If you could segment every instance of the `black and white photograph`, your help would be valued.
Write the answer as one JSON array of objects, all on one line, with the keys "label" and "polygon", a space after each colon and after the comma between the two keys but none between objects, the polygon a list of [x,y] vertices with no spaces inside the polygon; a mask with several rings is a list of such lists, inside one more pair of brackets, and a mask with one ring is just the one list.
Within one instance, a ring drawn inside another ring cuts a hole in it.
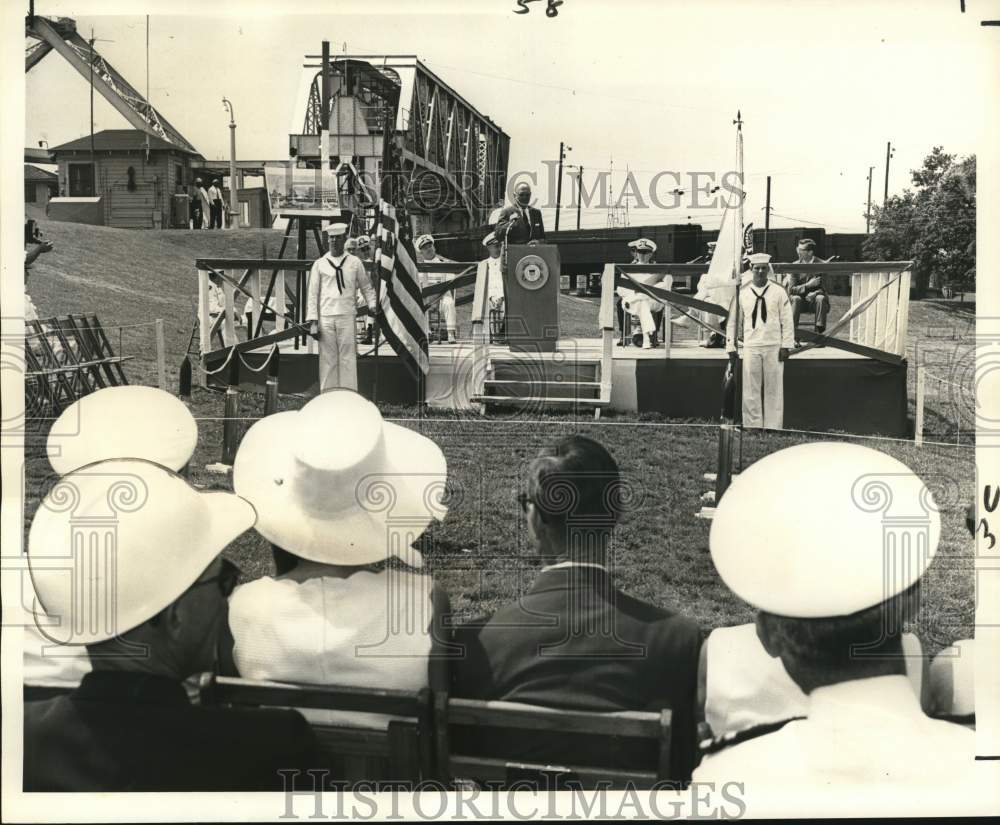
[{"label": "black and white photograph", "polygon": [[798,2],[717,0],[311,0],[264,2],[7,0],[3,11],[2,238],[2,818],[8,822],[911,817],[1000,815],[1000,235],[1000,0]]}]

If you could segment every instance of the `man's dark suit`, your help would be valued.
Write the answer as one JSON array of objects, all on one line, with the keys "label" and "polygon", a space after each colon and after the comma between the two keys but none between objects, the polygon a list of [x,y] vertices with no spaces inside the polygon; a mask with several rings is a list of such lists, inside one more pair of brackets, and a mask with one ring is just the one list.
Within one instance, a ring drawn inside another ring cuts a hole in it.
[{"label": "man's dark suit", "polygon": [[[24,705],[24,791],[274,791],[284,789],[278,770],[317,767],[316,742],[308,725],[298,712],[278,710],[231,710],[192,706],[181,683],[169,679],[135,673],[96,671],[85,675],[78,689],[62,697]],[[304,787],[310,787],[311,777],[305,777]]]},{"label": "man's dark suit", "polygon": [[[696,623],[677,613],[642,602],[616,589],[606,569],[590,566],[553,567],[541,572],[531,589],[517,602],[500,609],[485,625],[464,627],[456,633],[456,642],[465,645],[465,655],[453,665],[453,691],[460,697],[512,701],[560,708],[606,712],[629,710],[658,711],[666,707],[672,710],[671,772],[676,779],[689,780],[695,757],[695,705],[698,661],[702,635]],[[530,743],[521,736],[511,743],[510,758],[565,759],[565,751],[547,734]],[[491,736],[490,747],[498,743]]]},{"label": "man's dark suit", "polygon": [[545,231],[540,210],[530,207],[522,207],[516,204],[505,207],[498,217],[495,227],[495,235],[502,242],[513,244],[524,244],[532,240],[545,241]]}]

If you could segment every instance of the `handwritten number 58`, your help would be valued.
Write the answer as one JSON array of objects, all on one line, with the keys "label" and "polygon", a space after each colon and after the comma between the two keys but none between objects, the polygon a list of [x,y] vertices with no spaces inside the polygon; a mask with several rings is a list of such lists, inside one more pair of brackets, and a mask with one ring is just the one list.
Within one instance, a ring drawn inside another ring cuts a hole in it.
[{"label": "handwritten number 58", "polygon": [[[546,16],[551,18],[558,15],[558,7],[562,5],[565,0],[547,0],[547,4],[545,12]],[[534,2],[539,2],[539,0],[516,0],[517,8],[513,10],[515,14],[522,15],[528,13],[530,9],[528,4]]]}]

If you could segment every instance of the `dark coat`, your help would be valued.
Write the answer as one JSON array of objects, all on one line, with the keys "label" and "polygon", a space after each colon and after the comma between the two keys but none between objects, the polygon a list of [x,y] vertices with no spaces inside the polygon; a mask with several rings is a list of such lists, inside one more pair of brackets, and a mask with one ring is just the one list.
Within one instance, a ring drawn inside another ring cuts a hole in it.
[{"label": "dark coat", "polygon": [[528,215],[527,223],[522,219],[520,206],[511,205],[504,208],[498,217],[494,230],[497,238],[510,244],[524,244],[532,240],[545,241],[545,232],[542,217],[540,210],[529,206],[524,208]]},{"label": "dark coat", "polygon": [[86,674],[77,690],[58,698],[24,704],[24,791],[282,791],[283,779],[277,770],[317,767],[316,741],[308,724],[298,712],[279,710],[235,710],[192,706],[181,683],[166,678],[135,673],[99,671]]},{"label": "dark coat", "polygon": [[[456,634],[456,640],[465,646],[465,655],[454,664],[452,689],[457,696],[486,700],[503,700],[560,708],[603,712],[672,709],[672,778],[689,779],[696,752],[695,711],[698,659],[703,634],[694,622],[675,612],[642,602],[616,589],[608,572],[596,567],[573,566],[542,571],[529,591],[517,602],[502,608],[484,624],[462,628]],[[512,757],[565,759],[547,734],[532,744],[520,739],[513,748]]]}]

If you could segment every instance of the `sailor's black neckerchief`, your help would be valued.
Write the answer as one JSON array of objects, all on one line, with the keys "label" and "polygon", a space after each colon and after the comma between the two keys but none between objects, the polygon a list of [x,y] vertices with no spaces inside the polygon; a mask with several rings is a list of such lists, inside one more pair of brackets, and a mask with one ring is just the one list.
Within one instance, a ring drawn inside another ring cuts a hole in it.
[{"label": "sailor's black neckerchief", "polygon": [[758,313],[758,306],[760,309],[760,316],[762,324],[767,322],[767,308],[764,296],[768,288],[769,284],[764,286],[764,289],[758,294],[751,285],[751,293],[755,296],[755,303],[751,314],[752,328],[756,328]]}]

